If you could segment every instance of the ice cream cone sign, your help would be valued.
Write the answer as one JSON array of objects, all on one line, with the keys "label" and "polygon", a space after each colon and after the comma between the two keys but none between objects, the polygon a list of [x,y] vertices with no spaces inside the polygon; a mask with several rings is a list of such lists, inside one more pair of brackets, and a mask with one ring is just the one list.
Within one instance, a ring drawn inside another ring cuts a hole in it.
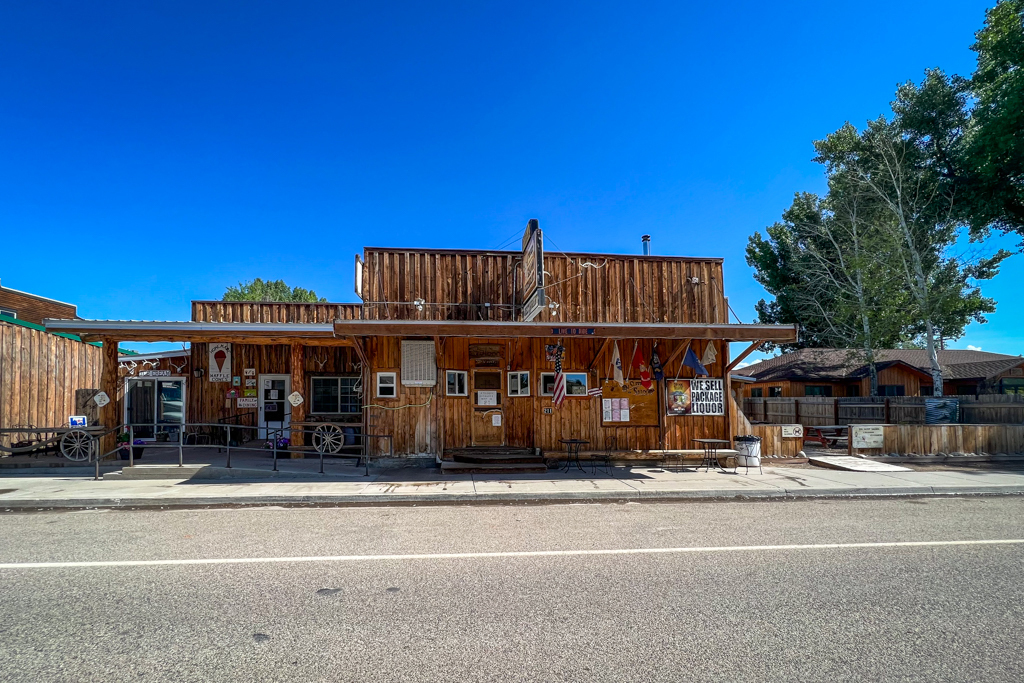
[{"label": "ice cream cone sign", "polygon": [[232,349],[230,343],[211,343],[209,346],[209,382],[231,382],[231,357]]}]

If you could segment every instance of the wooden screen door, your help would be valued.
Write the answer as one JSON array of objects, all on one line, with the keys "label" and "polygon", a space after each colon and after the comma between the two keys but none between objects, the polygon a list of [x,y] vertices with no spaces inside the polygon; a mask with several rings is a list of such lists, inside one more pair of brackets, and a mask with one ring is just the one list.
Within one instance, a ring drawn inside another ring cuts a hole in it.
[{"label": "wooden screen door", "polygon": [[503,373],[499,367],[495,369],[473,369],[472,374],[472,386],[470,392],[473,408],[471,427],[472,446],[502,446],[505,442],[504,396],[502,380]]}]

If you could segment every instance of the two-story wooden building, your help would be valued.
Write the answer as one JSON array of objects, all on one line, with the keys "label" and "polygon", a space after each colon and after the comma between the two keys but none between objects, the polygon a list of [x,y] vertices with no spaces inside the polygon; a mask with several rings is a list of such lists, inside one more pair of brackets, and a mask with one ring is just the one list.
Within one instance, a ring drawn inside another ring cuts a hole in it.
[{"label": "two-story wooden building", "polygon": [[[731,439],[737,418],[729,381],[729,342],[792,341],[798,336],[794,326],[729,324],[721,259],[579,253],[543,253],[539,228],[531,220],[521,252],[369,248],[356,261],[356,291],[362,303],[285,303],[193,301],[191,320],[181,322],[48,320],[47,328],[112,341],[169,341],[190,343],[188,363],[172,372],[127,377],[114,360],[105,366],[103,387],[114,399],[102,417],[106,424],[152,420],[152,432],[167,431],[178,413],[161,418],[161,401],[183,405],[181,421],[210,423],[245,416],[259,427],[323,422],[341,426],[347,439],[363,434],[388,435],[395,456],[444,458],[454,448],[502,446],[557,451],[566,437],[587,440],[589,449],[624,453],[692,449],[695,437]],[[712,382],[689,385],[698,376],[685,357],[709,359],[709,344],[717,357],[705,367]],[[564,400],[556,401],[558,364],[564,377]],[[370,446],[378,456],[388,449],[384,439],[373,439]],[[615,355],[621,360],[622,383],[616,380]],[[292,445],[302,443],[302,434],[294,431]]]}]

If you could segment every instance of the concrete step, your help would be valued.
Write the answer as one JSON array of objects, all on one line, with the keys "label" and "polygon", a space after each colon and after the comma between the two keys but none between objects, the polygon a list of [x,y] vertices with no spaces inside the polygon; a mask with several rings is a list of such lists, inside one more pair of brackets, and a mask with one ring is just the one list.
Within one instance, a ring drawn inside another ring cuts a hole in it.
[{"label": "concrete step", "polygon": [[534,449],[512,448],[505,448],[472,448],[450,449],[445,452],[446,459],[459,463],[525,465],[540,465],[544,463],[543,457],[536,455]]},{"label": "concrete step", "polygon": [[503,463],[479,463],[444,461],[441,464],[441,470],[443,474],[513,474],[536,473],[546,473],[548,469],[544,462],[515,464]]}]

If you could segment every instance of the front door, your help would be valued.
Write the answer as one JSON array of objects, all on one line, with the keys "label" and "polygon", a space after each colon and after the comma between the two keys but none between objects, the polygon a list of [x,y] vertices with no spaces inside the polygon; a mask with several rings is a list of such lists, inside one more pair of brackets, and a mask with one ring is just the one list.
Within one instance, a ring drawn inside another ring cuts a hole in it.
[{"label": "front door", "polygon": [[472,369],[471,389],[470,394],[473,405],[471,428],[472,446],[501,446],[505,444],[504,396],[502,380],[504,374],[500,367],[493,369]]},{"label": "front door", "polygon": [[[276,375],[260,375],[258,379],[259,387],[259,438],[264,439],[268,438],[267,429],[287,428],[290,423],[290,416],[291,404],[287,401],[287,397],[291,392],[290,386],[291,376],[282,374]],[[288,438],[287,434],[281,434],[284,438]]]},{"label": "front door", "polygon": [[175,442],[179,440],[185,418],[185,380],[181,378],[144,378],[130,377],[126,379],[125,402],[125,425],[132,425],[135,438],[146,440],[155,440],[160,433],[166,433],[169,441]]}]

